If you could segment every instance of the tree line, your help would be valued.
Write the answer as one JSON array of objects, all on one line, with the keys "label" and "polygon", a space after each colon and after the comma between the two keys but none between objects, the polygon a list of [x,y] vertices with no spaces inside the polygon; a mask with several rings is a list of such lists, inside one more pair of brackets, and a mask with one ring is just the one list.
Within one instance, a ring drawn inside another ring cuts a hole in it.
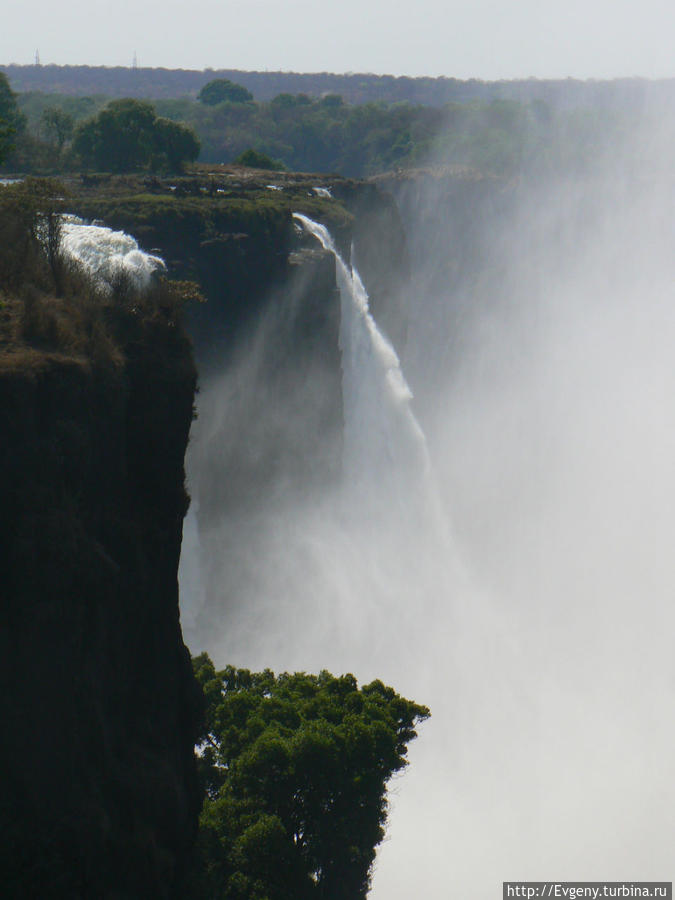
[{"label": "tree line", "polygon": [[560,110],[539,99],[524,103],[504,98],[435,107],[400,103],[349,104],[341,95],[330,93],[318,98],[303,94],[280,93],[266,102],[257,102],[249,90],[227,79],[213,79],[205,84],[196,99],[136,100],[127,98],[112,101],[102,96],[77,97],[30,93],[13,96],[15,112],[12,126],[15,149],[5,166],[16,171],[55,172],[87,168],[108,171],[176,171],[196,159],[210,164],[257,158],[270,167],[362,177],[385,171],[428,164],[460,165],[487,174],[506,175],[552,171],[580,171],[602,164],[604,155],[628,134],[639,132],[640,124],[629,110],[572,108]]},{"label": "tree line", "polygon": [[337,92],[350,104],[406,102],[440,107],[448,103],[490,102],[494,99],[510,99],[525,103],[539,98],[556,108],[594,108],[609,107],[620,108],[652,102],[659,96],[672,102],[675,83],[673,79],[649,80],[637,77],[601,81],[572,79],[527,79],[492,81],[446,77],[414,77],[367,73],[307,73],[271,71],[215,70],[193,70],[140,67],[21,65],[2,66],[17,92],[47,92],[73,96],[102,95],[108,99],[126,97],[161,99],[195,97],[204,84],[213,79],[228,79],[245,87],[260,101],[266,102],[281,93],[304,93],[315,98]]},{"label": "tree line", "polygon": [[129,98],[112,101],[100,109],[87,98],[80,104],[70,104],[70,110],[61,105],[43,105],[37,122],[31,121],[30,108],[27,115],[21,111],[17,96],[10,89],[5,76],[0,73],[0,163],[6,158],[20,171],[48,170],[58,172],[80,168],[114,172],[152,171],[157,172],[179,172],[199,155],[200,141],[189,126],[157,115],[152,103]]}]

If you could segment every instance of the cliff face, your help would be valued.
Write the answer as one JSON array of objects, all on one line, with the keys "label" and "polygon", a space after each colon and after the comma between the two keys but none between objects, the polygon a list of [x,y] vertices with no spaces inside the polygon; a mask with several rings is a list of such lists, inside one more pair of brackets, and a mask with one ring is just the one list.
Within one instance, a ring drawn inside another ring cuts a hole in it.
[{"label": "cliff face", "polygon": [[[0,276],[0,713],[3,722],[0,755],[4,784],[0,797],[2,896],[161,898],[180,896],[180,881],[192,844],[200,801],[192,749],[201,707],[179,623],[177,573],[186,498],[183,463],[191,423],[196,376],[190,343],[175,313],[160,300],[138,304],[131,298],[88,302],[66,281],[66,298],[58,292],[40,250],[33,248],[29,266],[20,253]],[[131,179],[81,185],[70,208],[134,234],[147,250],[158,250],[176,276],[198,280],[209,301],[195,311],[191,321],[204,389],[192,456],[206,477],[194,483],[203,527],[255,517],[257,500],[310,489],[338,472],[342,423],[338,298],[333,258],[295,228],[290,212],[297,209],[328,223],[346,256],[364,210],[366,194],[376,209],[363,232],[365,249],[368,228],[401,231],[393,207],[371,188],[343,181],[335,187],[335,201],[318,199],[308,176],[289,176],[276,189],[264,184],[269,176],[236,173],[236,182],[189,178],[172,185]],[[359,261],[376,294],[387,290],[391,258],[364,251]],[[218,376],[244,365],[248,392],[237,391],[225,406],[218,399]],[[0,221],[11,231],[12,209]],[[400,256],[397,238],[385,244]],[[210,439],[201,441],[200,423]]]},{"label": "cliff face", "polygon": [[1,865],[4,896],[171,897],[193,839],[199,803],[192,748],[201,705],[179,626],[177,577],[182,521],[186,505],[183,460],[192,414],[195,374],[190,345],[180,325],[164,316],[117,310],[107,324],[119,350],[115,359],[25,348],[0,354],[0,553],[2,626],[0,630],[0,762],[4,781],[0,797]]}]

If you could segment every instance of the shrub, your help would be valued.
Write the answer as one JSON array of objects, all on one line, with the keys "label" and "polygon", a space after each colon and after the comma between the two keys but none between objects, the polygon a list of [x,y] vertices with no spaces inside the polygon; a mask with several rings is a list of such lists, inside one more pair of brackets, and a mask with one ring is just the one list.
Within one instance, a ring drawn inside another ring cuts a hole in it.
[{"label": "shrub", "polygon": [[283,164],[260,152],[250,148],[240,154],[233,162],[236,164],[252,168],[274,171],[281,171],[285,168]]}]

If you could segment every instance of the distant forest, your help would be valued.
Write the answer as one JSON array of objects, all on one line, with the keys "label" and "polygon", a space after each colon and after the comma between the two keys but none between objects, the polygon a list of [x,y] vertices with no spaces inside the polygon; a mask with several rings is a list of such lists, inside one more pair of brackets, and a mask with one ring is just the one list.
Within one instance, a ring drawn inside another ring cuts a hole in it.
[{"label": "distant forest", "polygon": [[653,81],[637,78],[604,81],[567,79],[555,80],[534,79],[503,81],[462,80],[444,77],[395,77],[390,75],[272,72],[207,69],[203,71],[182,69],[40,65],[12,65],[0,65],[16,92],[43,92],[70,95],[98,95],[155,99],[194,97],[207,82],[217,78],[229,79],[247,88],[257,101],[269,101],[280,93],[301,94],[318,97],[328,94],[340,94],[346,103],[357,104],[382,101],[386,103],[405,102],[429,106],[506,99],[526,103],[536,99],[543,101],[556,108],[638,106],[645,103],[675,97],[675,79]]},{"label": "distant forest", "polygon": [[[505,176],[556,171],[578,172],[610,165],[619,148],[639,170],[651,166],[649,141],[642,139],[672,120],[675,80],[626,79],[613,81],[539,80],[489,82],[368,75],[309,74],[53,66],[4,66],[5,100],[14,110],[14,151],[6,158],[4,171],[54,175],[64,171],[179,171],[195,159],[206,164],[239,162],[260,167],[363,177],[397,169],[434,165],[461,166],[483,174]],[[139,146],[127,146],[129,134],[142,134]]]}]

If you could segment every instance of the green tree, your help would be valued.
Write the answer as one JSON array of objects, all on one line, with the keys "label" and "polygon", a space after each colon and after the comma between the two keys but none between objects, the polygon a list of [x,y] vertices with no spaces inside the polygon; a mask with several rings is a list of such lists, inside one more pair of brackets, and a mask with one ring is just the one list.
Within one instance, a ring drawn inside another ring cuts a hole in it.
[{"label": "green tree", "polygon": [[153,106],[147,102],[128,98],[113,101],[95,117],[83,123],[78,127],[74,141],[74,149],[82,158],[85,163],[102,170],[117,172],[131,171],[146,168],[152,156],[154,148],[153,127],[156,117]]},{"label": "green tree", "polygon": [[112,102],[96,116],[81,124],[76,131],[72,147],[85,164],[105,171],[124,172],[146,169],[168,168],[173,171],[180,170],[185,162],[194,160],[199,152],[199,141],[191,129],[181,124],[157,117],[153,106],[148,102],[127,98]]},{"label": "green tree", "polygon": [[321,98],[320,103],[324,107],[332,109],[336,109],[344,105],[344,101],[342,96],[338,94],[326,94]]},{"label": "green tree", "polygon": [[234,103],[248,103],[254,100],[253,95],[246,88],[227,79],[215,79],[203,86],[198,95],[198,100],[204,104],[212,106],[225,102]]},{"label": "green tree", "polygon": [[29,176],[21,183],[0,189],[0,245],[3,249],[0,261],[0,294],[4,289],[11,293],[20,290],[23,284],[38,283],[60,296],[63,291],[66,262],[61,251],[61,228],[65,186],[57,180],[36,178]]},{"label": "green tree", "polygon": [[41,122],[42,128],[47,138],[56,148],[59,155],[60,155],[66,142],[72,138],[74,130],[74,121],[73,116],[66,112],[60,107],[49,107],[44,109],[41,118]]},{"label": "green tree", "polygon": [[204,897],[237,900],[362,900],[367,894],[376,847],[383,838],[387,812],[386,785],[391,775],[407,766],[407,744],[416,736],[415,725],[429,716],[429,709],[404,699],[378,680],[359,688],[353,676],[335,677],[324,671],[320,675],[256,673],[229,667],[218,673],[205,653],[192,661],[206,698],[206,721],[198,763],[206,794],[198,842],[201,865],[201,893]]},{"label": "green tree", "polygon": [[0,164],[5,160],[14,147],[14,137],[24,126],[25,120],[17,106],[16,96],[10,87],[9,82],[5,74],[0,71]]},{"label": "green tree", "polygon": [[157,117],[154,124],[154,139],[160,165],[154,167],[165,168],[172,172],[180,172],[184,167],[184,163],[196,160],[200,151],[200,142],[192,128],[166,118]]},{"label": "green tree", "polygon": [[240,165],[252,168],[275,171],[280,171],[284,168],[282,164],[267,155],[249,147],[235,158],[234,163]]}]

